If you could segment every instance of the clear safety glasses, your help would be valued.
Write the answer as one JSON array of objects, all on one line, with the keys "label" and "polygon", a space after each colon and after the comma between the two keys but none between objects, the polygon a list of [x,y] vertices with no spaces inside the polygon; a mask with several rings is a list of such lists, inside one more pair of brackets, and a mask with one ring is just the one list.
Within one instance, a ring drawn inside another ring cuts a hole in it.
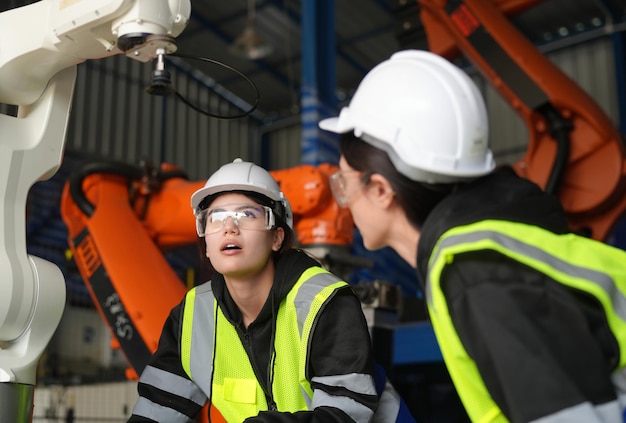
[{"label": "clear safety glasses", "polygon": [[275,225],[275,220],[273,212],[269,207],[265,206],[249,204],[227,204],[216,208],[206,209],[196,211],[196,227],[198,236],[203,237],[207,235],[219,232],[225,227],[228,218],[231,218],[233,222],[239,229],[252,230],[271,230]]},{"label": "clear safety glasses", "polygon": [[339,170],[330,177],[330,186],[334,197],[340,207],[345,208],[347,207],[348,202],[361,186],[361,181],[358,181],[358,184],[353,183],[351,184],[347,182],[350,178],[354,179],[355,176],[361,176],[362,172],[355,170]]}]

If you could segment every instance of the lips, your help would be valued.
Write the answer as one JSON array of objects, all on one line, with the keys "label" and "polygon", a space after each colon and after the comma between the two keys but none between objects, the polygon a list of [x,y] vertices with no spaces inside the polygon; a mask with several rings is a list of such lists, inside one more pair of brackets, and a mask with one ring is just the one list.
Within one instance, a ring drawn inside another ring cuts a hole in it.
[{"label": "lips", "polygon": [[221,247],[221,251],[241,250],[241,246],[236,243],[230,241],[226,241],[228,242],[223,243]]}]

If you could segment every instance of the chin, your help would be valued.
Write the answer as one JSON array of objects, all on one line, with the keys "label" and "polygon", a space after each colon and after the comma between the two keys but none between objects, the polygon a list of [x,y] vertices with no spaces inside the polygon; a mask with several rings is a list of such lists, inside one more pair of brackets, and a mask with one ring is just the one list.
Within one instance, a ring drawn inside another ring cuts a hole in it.
[{"label": "chin", "polygon": [[383,248],[387,245],[385,243],[379,242],[371,241],[363,237],[363,244],[365,248],[369,251],[375,251]]},{"label": "chin", "polygon": [[235,272],[235,273],[241,270],[241,265],[223,263],[213,264],[214,269],[218,272],[225,275]]}]

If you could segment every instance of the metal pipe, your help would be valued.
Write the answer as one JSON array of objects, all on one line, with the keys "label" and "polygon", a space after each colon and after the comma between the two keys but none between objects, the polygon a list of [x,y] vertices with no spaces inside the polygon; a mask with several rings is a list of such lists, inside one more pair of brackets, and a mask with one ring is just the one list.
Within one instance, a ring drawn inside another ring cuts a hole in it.
[{"label": "metal pipe", "polygon": [[5,383],[0,383],[0,423],[32,423],[34,403],[34,386],[29,384],[11,383],[7,382]]}]

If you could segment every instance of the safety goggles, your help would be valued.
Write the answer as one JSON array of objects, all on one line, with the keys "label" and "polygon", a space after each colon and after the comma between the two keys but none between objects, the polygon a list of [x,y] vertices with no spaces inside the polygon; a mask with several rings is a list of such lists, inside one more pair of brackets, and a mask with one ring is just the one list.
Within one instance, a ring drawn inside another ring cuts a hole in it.
[{"label": "safety goggles", "polygon": [[348,183],[348,179],[353,178],[356,176],[361,176],[362,172],[355,170],[339,170],[330,176],[330,186],[334,197],[340,207],[345,208],[347,207],[348,202],[359,189],[362,181],[360,179],[359,184],[352,184]]},{"label": "safety goggles", "polygon": [[216,208],[197,210],[195,214],[196,216],[196,227],[198,236],[202,237],[219,232],[224,228],[229,217],[233,222],[239,229],[252,230],[269,230],[275,227],[275,218],[272,209],[266,206],[251,204],[227,204]]}]

